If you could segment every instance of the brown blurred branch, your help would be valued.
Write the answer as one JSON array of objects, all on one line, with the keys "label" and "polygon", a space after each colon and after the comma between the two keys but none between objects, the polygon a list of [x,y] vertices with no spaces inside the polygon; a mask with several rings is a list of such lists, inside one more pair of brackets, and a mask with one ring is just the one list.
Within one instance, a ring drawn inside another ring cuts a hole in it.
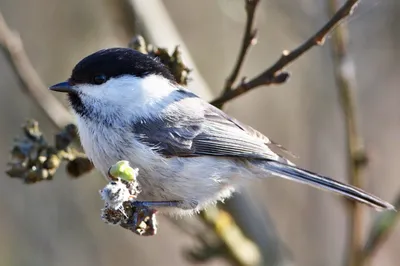
[{"label": "brown blurred branch", "polygon": [[245,8],[247,17],[246,22],[245,30],[243,36],[240,51],[233,69],[232,72],[226,80],[225,87],[224,85],[223,93],[226,93],[231,90],[233,85],[236,80],[243,65],[246,56],[248,51],[251,46],[255,42],[257,33],[257,29],[254,29],[253,23],[254,25],[255,14],[257,7],[259,3],[259,0],[245,0]]},{"label": "brown blurred branch", "polygon": [[[23,43],[18,33],[11,30],[8,26],[1,12],[0,13],[0,45],[6,53],[9,61],[13,67],[18,78],[24,86],[23,91],[28,93],[37,103],[40,108],[44,111],[54,125],[62,130],[56,137],[56,146],[58,141],[57,136],[63,133],[64,130],[70,128],[74,121],[72,116],[62,103],[48,91],[47,87],[41,79],[39,75],[34,68],[24,48]],[[84,154],[80,153],[74,149],[63,150],[73,141],[77,141],[77,137],[69,140],[65,147],[61,148],[62,153],[58,152],[57,156],[59,160],[67,160],[67,171],[71,176],[76,177],[88,172],[94,167]],[[11,168],[8,173],[19,171],[21,176],[19,177],[25,177],[24,180],[29,183],[49,179],[53,176],[58,166],[53,169],[44,169],[50,173],[40,172],[41,168],[37,167],[38,160],[33,160],[33,162],[26,164],[18,162],[10,164]],[[36,170],[29,169],[31,166],[35,166]],[[49,152],[47,156],[55,155]],[[43,147],[48,146],[43,143]],[[60,150],[55,147],[53,149]]]},{"label": "brown blurred branch", "polygon": [[[251,239],[257,243],[262,252],[264,265],[287,265],[291,264],[291,260],[287,255],[284,249],[284,245],[280,240],[278,236],[271,236],[276,233],[272,226],[267,213],[262,213],[251,204],[244,194],[240,200],[234,204],[235,198],[229,199],[223,207],[227,212],[217,208],[209,209],[201,215],[204,221],[211,227],[220,228],[220,230],[216,230],[219,238],[224,240],[225,246],[230,254],[233,262],[239,262],[243,265],[253,265],[256,263],[249,264],[249,258],[255,257],[259,260],[257,248],[252,242],[248,240],[233,226],[235,221],[239,224]],[[260,0],[244,0],[246,13],[247,17],[240,50],[231,74],[227,77],[224,89],[223,88],[222,96],[232,91],[232,87],[238,76],[250,47],[255,43],[257,31],[254,27],[255,13]],[[231,225],[226,227],[217,226],[222,223],[218,221],[221,216],[226,218],[224,220],[231,221],[226,225]],[[221,109],[226,102],[215,103],[210,103]],[[262,229],[266,224],[270,225],[268,228],[269,233],[262,233]],[[229,236],[234,232],[238,237],[232,239]],[[253,256],[245,256],[250,250]],[[259,238],[269,239],[267,243]],[[251,225],[256,225],[256,228],[249,228]],[[236,210],[241,207],[245,207],[240,211]],[[241,216],[246,213],[245,219]],[[241,238],[246,241],[237,241]],[[270,234],[266,238],[265,234]],[[257,214],[263,217],[257,217]]]},{"label": "brown blurred branch", "polygon": [[19,79],[25,87],[26,91],[34,99],[55,125],[61,128],[73,122],[72,116],[64,106],[51,94],[47,91],[47,87],[41,79],[35,70],[27,55],[20,37],[19,34],[11,30],[8,26],[0,11],[0,45],[7,54],[8,55],[8,59],[14,68]]},{"label": "brown blurred branch", "polygon": [[298,58],[314,46],[321,45],[324,43],[326,37],[335,27],[339,25],[342,20],[351,15],[359,0],[348,0],[321,29],[302,44],[292,51],[284,50],[279,60],[277,61],[270,67],[255,77],[248,81],[243,80],[240,84],[233,89],[228,91],[210,103],[216,106],[220,106],[229,101],[247,92],[260,86],[284,83],[289,77],[289,73],[284,71],[283,68]]},{"label": "brown blurred branch", "polygon": [[[356,87],[356,82],[354,64],[347,51],[348,35],[348,28],[342,24],[337,26],[332,39],[332,43],[335,72],[335,76],[345,123],[346,133],[346,144],[348,152],[348,158],[347,162],[349,181],[352,185],[362,188],[363,184],[362,175],[367,162],[367,156],[364,149],[363,141],[358,129],[355,95]],[[350,210],[350,229],[348,247],[345,248],[348,252],[346,265],[352,266],[361,265],[360,253],[363,243],[362,235],[363,227],[362,206],[354,201],[349,202]],[[329,0],[329,13],[335,13],[339,6],[339,0]],[[347,1],[347,6],[355,5],[358,1]]]},{"label": "brown blurred branch", "polygon": [[[399,220],[400,216],[400,212],[396,212],[390,211],[392,212],[385,212],[379,215],[375,221],[368,235],[366,243],[364,247],[361,252],[360,257],[361,263],[358,265],[368,265],[371,258],[375,255],[378,250],[387,239],[394,228],[397,224]],[[396,209],[400,209],[400,192],[395,201],[394,205]]]},{"label": "brown blurred branch", "polygon": [[247,238],[236,224],[235,221],[229,213],[225,211],[220,209],[216,206],[212,206],[205,211],[201,212],[202,219],[215,232],[219,239],[221,239],[223,243],[225,248],[230,255],[231,261],[237,265],[261,265],[262,260],[259,248],[251,240]]}]

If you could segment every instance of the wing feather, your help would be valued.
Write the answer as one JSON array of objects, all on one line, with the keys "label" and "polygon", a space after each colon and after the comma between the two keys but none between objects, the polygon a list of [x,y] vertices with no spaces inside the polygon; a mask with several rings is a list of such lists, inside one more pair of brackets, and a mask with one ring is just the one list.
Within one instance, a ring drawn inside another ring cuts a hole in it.
[{"label": "wing feather", "polygon": [[[241,157],[260,159],[266,159],[279,160],[282,158],[271,150],[266,144],[270,143],[269,139],[257,131],[252,132],[251,128],[243,125],[220,110],[202,100],[193,94],[185,90],[178,90],[174,96],[176,99],[168,108],[152,118],[143,118],[132,125],[133,130],[136,136],[144,143],[155,149],[158,152],[167,156],[199,156],[203,155],[216,156]],[[192,100],[196,97],[196,101]]]}]

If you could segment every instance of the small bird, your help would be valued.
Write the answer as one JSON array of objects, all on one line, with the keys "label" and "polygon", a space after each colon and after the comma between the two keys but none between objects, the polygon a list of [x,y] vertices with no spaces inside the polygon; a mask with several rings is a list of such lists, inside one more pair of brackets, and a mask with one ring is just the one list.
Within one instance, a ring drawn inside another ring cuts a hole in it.
[{"label": "small bird", "polygon": [[87,155],[97,169],[107,178],[107,173],[110,166],[121,160],[126,160],[140,169],[138,180],[142,191],[138,197],[138,202],[142,205],[166,212],[182,215],[199,211],[208,205],[229,197],[237,189],[248,181],[273,176],[289,179],[341,194],[379,210],[395,210],[393,205],[360,189],[298,167],[282,156],[272,151],[272,147],[282,148],[256,130],[229,116],[177,83],[168,68],[156,59],[129,48],[111,48],[98,51],[81,60],[74,68],[70,77],[67,81],[51,86],[49,90],[67,93],[69,101],[76,119],[82,145]]}]

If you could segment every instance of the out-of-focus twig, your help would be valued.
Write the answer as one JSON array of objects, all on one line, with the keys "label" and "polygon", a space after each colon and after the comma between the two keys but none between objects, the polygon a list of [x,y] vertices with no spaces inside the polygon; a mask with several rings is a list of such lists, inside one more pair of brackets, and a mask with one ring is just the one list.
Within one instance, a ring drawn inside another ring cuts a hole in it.
[{"label": "out-of-focus twig", "polygon": [[237,226],[231,215],[225,211],[221,210],[216,205],[207,209],[207,211],[201,213],[203,219],[208,225],[212,227],[219,239],[221,239],[224,246],[232,259],[232,262],[238,265],[260,265],[262,260],[259,249],[251,240],[244,236],[241,230]]},{"label": "out-of-focus twig", "polygon": [[[399,220],[400,216],[400,212],[389,211],[380,214],[376,219],[373,224],[371,229],[368,235],[366,243],[364,247],[361,252],[360,257],[361,263],[358,265],[367,265],[370,260],[382,245],[388,237],[393,230],[395,226]],[[400,192],[395,201],[394,205],[396,209],[400,209]]]},{"label": "out-of-focus twig", "polygon": [[[153,0],[149,1],[137,0],[124,0],[131,4],[135,19],[140,26],[138,28],[144,35],[149,42],[160,47],[170,50],[178,45],[182,53],[182,60],[192,69],[197,69],[196,64],[192,57],[190,52],[178,30],[170,16],[169,13],[162,0]],[[205,100],[209,100],[213,98],[213,94],[207,83],[198,71],[194,71],[190,73],[193,81],[188,84],[188,89],[200,96]]]},{"label": "out-of-focus twig", "polygon": [[[283,244],[277,236],[270,236],[276,232],[270,226],[268,229],[269,233],[263,234],[269,234],[269,244],[264,241],[258,241],[259,247],[253,246],[251,241],[243,242],[247,245],[237,245],[237,243],[241,243],[242,241],[237,242],[237,238],[228,238],[224,241],[225,245],[229,247],[228,251],[235,260],[241,262],[242,264],[246,263],[260,261],[260,259],[257,255],[256,248],[262,249],[263,261],[264,265],[289,265],[292,261],[282,251]],[[212,209],[202,213],[202,216],[208,225],[221,230],[216,230],[220,238],[225,239],[231,233],[230,230],[224,230],[218,226],[218,217],[226,217],[225,221],[233,221],[231,215],[240,214],[236,216],[236,222],[242,221],[242,226],[247,227],[251,224],[257,225],[259,229],[266,225],[262,223],[269,219],[268,215],[256,218],[256,214],[260,214],[260,210],[255,211],[255,206],[251,205],[244,194],[239,203],[231,204],[235,199],[229,199],[224,209],[230,210],[245,206],[246,209],[239,212],[237,210],[231,214],[222,210],[218,212],[218,208]],[[244,0],[247,18],[240,50],[235,64],[231,74],[227,77],[222,96],[231,91],[234,83],[238,77],[240,71],[244,64],[245,59],[250,47],[255,43],[257,31],[254,27],[255,13],[260,0]],[[254,234],[254,228],[245,228],[249,236],[252,236],[253,241],[257,238],[255,235],[259,235],[260,231],[256,234]],[[222,108],[226,102],[221,102],[216,104],[212,102],[217,108]],[[238,217],[245,213],[251,213],[252,218],[248,217]],[[227,229],[232,229],[232,226],[225,225]],[[251,256],[242,256],[245,254],[254,254]],[[242,236],[239,231],[235,235]],[[233,233],[238,230],[231,230]],[[239,253],[238,250],[245,250]],[[252,249],[254,251],[249,253]]]},{"label": "out-of-focus twig", "polygon": [[255,17],[255,13],[260,0],[245,0],[245,9],[247,17],[246,21],[245,32],[244,30],[240,51],[235,64],[231,73],[226,80],[224,88],[222,93],[225,93],[232,89],[232,87],[238,76],[242,67],[247,53],[251,45],[255,43],[257,31],[253,26]]},{"label": "out-of-focus twig", "polygon": [[177,83],[181,85],[186,87],[191,79],[188,75],[192,72],[183,61],[182,58],[182,52],[178,44],[175,48],[171,55],[168,50],[169,49],[157,47],[153,45],[147,44],[144,38],[140,35],[133,38],[128,45],[129,47],[148,55],[158,58],[160,62],[167,66],[173,75]]},{"label": "out-of-focus twig", "polygon": [[[354,64],[347,51],[348,35],[348,30],[346,26],[342,24],[337,26],[332,38],[333,44],[332,46],[335,71],[335,76],[345,123],[346,133],[346,143],[348,154],[347,166],[349,182],[356,187],[363,187],[363,170],[367,163],[367,156],[364,148],[363,141],[358,129],[358,123],[355,96],[356,82]],[[346,265],[353,266],[360,265],[360,254],[363,244],[363,240],[362,236],[363,228],[362,206],[354,201],[349,202],[350,209],[350,218],[349,241],[346,249],[348,253]],[[339,6],[339,0],[329,0],[329,14],[335,13]],[[354,5],[359,1],[347,1],[348,6]]]},{"label": "out-of-focus twig", "polygon": [[20,37],[19,34],[11,30],[8,26],[3,16],[0,11],[0,45],[7,54],[10,62],[14,68],[20,81],[24,84],[26,90],[30,95],[34,99],[55,125],[61,128],[73,122],[72,116],[64,106],[51,94],[47,90],[47,88],[32,65],[27,55]]},{"label": "out-of-focus twig", "polygon": [[339,25],[342,20],[351,15],[359,0],[348,0],[321,29],[302,44],[292,51],[285,50],[280,58],[270,67],[255,77],[248,81],[243,80],[238,86],[231,90],[229,90],[218,98],[212,101],[211,103],[216,106],[220,106],[225,103],[251,90],[260,86],[274,84],[280,84],[285,82],[289,77],[289,73],[284,71],[283,68],[298,58],[314,46],[323,44],[327,35],[337,26]]},{"label": "out-of-focus twig", "polygon": [[51,180],[60,166],[62,161],[67,161],[66,169],[70,176],[75,178],[89,172],[93,169],[93,165],[84,154],[75,149],[70,147],[72,142],[77,139],[77,129],[75,125],[70,124],[63,128],[55,137],[53,146],[44,137],[39,127],[39,122],[32,120],[28,120],[23,126],[23,135],[14,140],[14,146],[11,152],[11,159],[8,165],[8,169],[6,172],[10,177],[22,179],[25,183],[30,184],[46,180]]},{"label": "out-of-focus twig", "polygon": [[220,204],[220,208],[222,208],[230,214],[235,221],[240,226],[247,237],[257,244],[263,258],[263,265],[286,266],[292,266],[296,264],[290,249],[282,239],[277,231],[273,220],[269,212],[264,210],[264,209],[260,204],[256,204],[257,199],[252,196],[250,192],[242,193],[247,191],[242,189],[241,193],[241,197],[233,197],[227,200],[224,204]]}]

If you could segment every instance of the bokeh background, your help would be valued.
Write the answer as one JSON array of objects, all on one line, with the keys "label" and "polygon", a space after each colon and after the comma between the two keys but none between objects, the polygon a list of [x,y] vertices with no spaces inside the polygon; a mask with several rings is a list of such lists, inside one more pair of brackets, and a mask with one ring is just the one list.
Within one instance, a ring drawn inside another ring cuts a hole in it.
[{"label": "bokeh background", "polygon": [[[99,218],[99,210],[103,206],[97,191],[105,184],[95,173],[76,180],[69,179],[63,171],[59,171],[54,181],[28,186],[4,174],[13,138],[20,133],[20,127],[28,117],[37,119],[48,138],[52,138],[57,130],[32,99],[25,93],[4,53],[0,53],[0,233],[0,265],[31,266],[58,265],[191,265],[184,251],[197,243],[169,221],[161,217],[159,235],[149,238],[139,237],[119,228],[106,225]],[[346,158],[344,124],[336,86],[329,38],[325,46],[313,49],[289,67],[292,77],[286,84],[257,89],[230,103],[226,109],[229,114],[258,129],[299,156],[295,163],[346,182]],[[76,62],[88,54],[105,47],[126,46],[132,36],[141,33],[159,36],[157,45],[173,47],[165,33],[162,22],[149,34],[146,16],[158,22],[163,19],[149,9],[143,15],[139,1],[150,3],[154,0],[127,1],[121,0],[0,0],[0,10],[10,26],[20,33],[28,54],[35,68],[47,85],[66,79]],[[366,174],[365,189],[391,201],[400,191],[399,171],[400,129],[399,47],[400,5],[396,0],[363,0],[354,15],[344,23],[350,28],[350,41],[349,52],[354,61],[357,81],[357,99],[361,130],[370,159]],[[342,264],[347,246],[348,228],[348,214],[340,197],[281,179],[271,179],[253,183],[247,188],[255,205],[267,211],[274,225],[258,230],[273,230],[284,244],[291,264],[304,266],[333,266]],[[236,59],[245,22],[245,14],[242,0],[209,0],[199,1],[165,0],[156,2],[163,5],[190,53],[195,65],[190,65],[198,75],[202,76],[214,95],[218,94]],[[328,20],[326,0],[262,0],[257,15],[258,43],[250,52],[242,74],[251,77],[272,64],[284,49],[294,48],[312,34]],[[385,266],[398,265],[399,260],[400,228],[397,227],[372,260],[373,265]],[[365,229],[378,213],[365,208]],[[206,265],[229,265],[224,259],[214,259]],[[205,97],[211,97],[206,92],[197,91]]]}]

